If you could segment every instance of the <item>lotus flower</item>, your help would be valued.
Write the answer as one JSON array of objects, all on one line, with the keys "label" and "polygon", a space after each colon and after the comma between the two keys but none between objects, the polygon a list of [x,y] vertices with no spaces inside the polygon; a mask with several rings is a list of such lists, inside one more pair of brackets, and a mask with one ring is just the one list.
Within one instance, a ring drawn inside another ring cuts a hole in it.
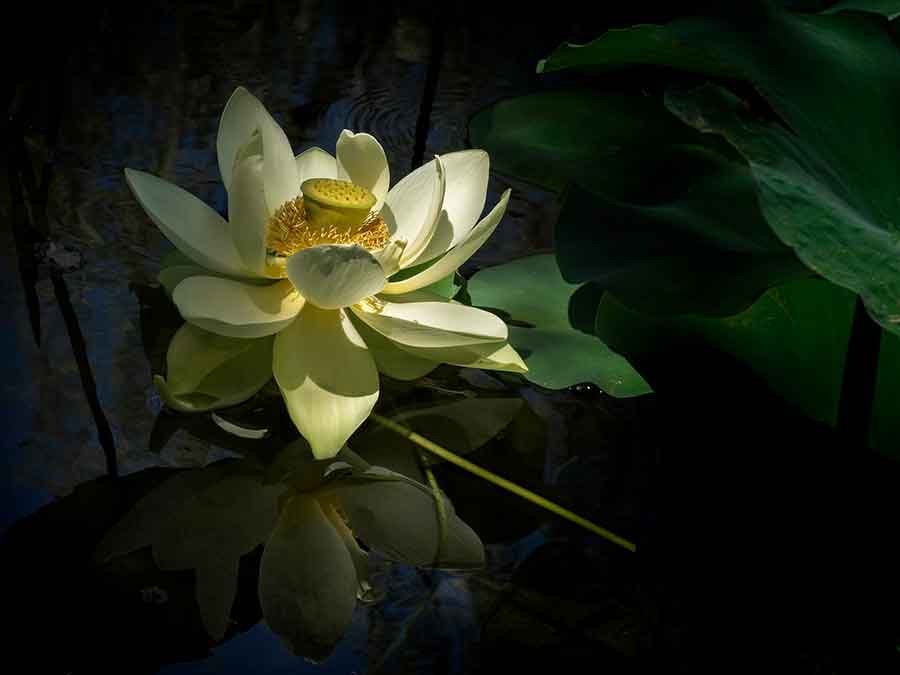
[{"label": "lotus flower", "polygon": [[[181,346],[180,363],[193,362],[184,345],[194,345],[198,362],[210,363],[210,355],[202,356],[204,332],[239,340],[272,339],[272,370],[291,417],[319,459],[333,457],[371,411],[379,395],[379,372],[406,381],[423,376],[440,363],[521,372],[527,367],[507,341],[507,326],[496,315],[448,300],[427,288],[455,272],[489,237],[505,213],[510,191],[479,221],[485,203],[489,165],[487,153],[472,149],[439,157],[417,169],[390,189],[389,169],[383,148],[372,135],[344,130],[336,142],[336,157],[314,147],[295,157],[285,133],[256,98],[240,87],[227,103],[220,122],[217,143],[219,169],[228,194],[228,221],[193,195],[151,174],[126,168],[126,180],[148,216],[192,263],[167,274],[174,302],[187,322],[197,328]],[[161,378],[157,382],[166,401],[174,398]]]}]

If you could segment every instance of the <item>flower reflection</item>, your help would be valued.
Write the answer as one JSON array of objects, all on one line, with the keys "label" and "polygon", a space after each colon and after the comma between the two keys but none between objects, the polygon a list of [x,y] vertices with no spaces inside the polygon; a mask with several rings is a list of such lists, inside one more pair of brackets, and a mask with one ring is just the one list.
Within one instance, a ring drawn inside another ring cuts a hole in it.
[{"label": "flower reflection", "polygon": [[374,597],[368,575],[368,555],[357,541],[395,561],[420,566],[462,570],[477,569],[484,565],[484,548],[478,536],[457,515],[443,493],[439,509],[433,489],[401,474],[369,464],[345,448],[335,461],[315,461],[303,440],[288,446],[267,468],[252,460],[228,461],[178,473],[145,496],[106,534],[95,554],[101,562],[150,546],[156,565],[163,570],[195,570],[196,598],[207,633],[217,641],[226,637],[237,590],[239,560],[263,544],[257,590],[265,621],[293,652],[319,661],[328,655],[349,626],[358,600]]}]

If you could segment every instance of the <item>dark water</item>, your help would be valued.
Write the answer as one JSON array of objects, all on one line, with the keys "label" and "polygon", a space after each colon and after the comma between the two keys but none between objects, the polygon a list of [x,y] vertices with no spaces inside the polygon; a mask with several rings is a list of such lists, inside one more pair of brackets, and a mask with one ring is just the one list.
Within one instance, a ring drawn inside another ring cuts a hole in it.
[{"label": "dark water", "polygon": [[[472,456],[476,461],[567,504],[647,546],[650,555],[631,556],[598,539],[557,522],[478,481],[444,467],[438,477],[462,516],[487,543],[488,569],[475,574],[427,573],[371,556],[372,579],[386,595],[379,603],[358,606],[351,627],[329,660],[315,666],[289,653],[261,621],[254,597],[256,552],[243,559],[234,628],[220,645],[209,642],[198,623],[190,574],[159,573],[148,556],[137,556],[111,578],[97,571],[90,558],[99,538],[139,497],[168,475],[159,471],[196,468],[242,453],[242,445],[206,421],[186,423],[167,417],[151,381],[164,359],[165,308],[155,281],[161,257],[171,246],[145,216],[123,182],[124,166],[155,172],[223,211],[226,199],[216,166],[215,135],[222,106],[235,87],[243,84],[260,98],[285,129],[296,153],[315,145],[332,152],[341,128],[373,133],[385,147],[394,182],[432,155],[466,148],[469,116],[499,99],[541,89],[533,65],[564,39],[590,37],[623,17],[612,12],[592,23],[568,4],[536,16],[517,4],[495,9],[462,2],[427,10],[416,3],[364,4],[322,1],[122,5],[59,17],[46,34],[45,57],[25,65],[9,104],[5,158],[11,167],[31,166],[36,186],[47,185],[45,218],[38,189],[19,204],[8,180],[1,181],[4,228],[0,228],[3,369],[4,465],[0,482],[6,615],[16,626],[9,635],[36,672],[91,673],[111,664],[122,672],[207,673],[496,672],[518,669],[695,672],[721,662],[720,673],[741,670],[743,648],[773,658],[785,648],[792,672],[838,672],[839,659],[824,646],[848,633],[849,584],[826,585],[844,566],[862,594],[874,594],[847,551],[848,529],[832,536],[825,518],[810,508],[786,517],[779,508],[812,497],[828,500],[827,483],[842,471],[838,461],[814,475],[819,491],[792,492],[810,474],[805,456],[785,461],[770,447],[762,464],[742,458],[727,466],[717,452],[745,433],[723,418],[698,439],[703,416],[689,399],[660,417],[653,401],[614,401],[592,391],[548,392],[441,368],[415,402],[493,391],[522,397],[528,408],[503,436]],[[464,268],[464,273],[551,248],[557,198],[514,179],[494,174],[487,205],[512,186],[511,206],[495,235]],[[744,469],[750,475],[781,475],[768,503],[736,476]],[[832,504],[838,523],[880,541],[897,534],[867,526]],[[410,393],[384,387],[383,405],[410,403]],[[872,623],[867,604],[860,624]]]}]

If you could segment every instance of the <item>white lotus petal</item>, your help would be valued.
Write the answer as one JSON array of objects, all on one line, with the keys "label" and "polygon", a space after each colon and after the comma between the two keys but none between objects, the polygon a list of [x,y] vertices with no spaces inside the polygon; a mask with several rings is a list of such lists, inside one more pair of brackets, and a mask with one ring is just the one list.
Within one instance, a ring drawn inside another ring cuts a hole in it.
[{"label": "white lotus petal", "polygon": [[299,183],[312,178],[326,178],[337,179],[337,164],[335,158],[327,152],[317,147],[312,147],[297,155],[295,159],[296,161]]},{"label": "white lotus petal", "polygon": [[490,167],[488,154],[481,150],[466,150],[445,155],[441,157],[446,176],[446,189],[442,207],[448,215],[437,223],[433,236],[425,249],[418,257],[416,262],[423,263],[440,255],[466,238],[478,220],[484,208]]},{"label": "white lotus petal", "polygon": [[177,286],[173,295],[173,299],[181,314],[186,320],[201,328],[221,335],[244,338],[259,337],[276,333],[288,325],[304,305],[304,300],[286,279],[267,286],[252,285],[232,280],[206,276],[194,276],[186,279]]},{"label": "white lotus petal", "polygon": [[165,292],[170,298],[178,284],[185,279],[192,276],[209,276],[212,272],[206,268],[193,264],[187,265],[174,265],[161,268],[157,276],[157,280],[159,281]]},{"label": "white lotus petal", "polygon": [[356,429],[368,416],[378,398],[379,382],[376,366],[364,342],[343,310],[322,310],[308,303],[293,322],[276,336],[273,361],[273,371],[294,424],[309,443],[315,456],[320,459],[333,457]]},{"label": "white lotus petal", "polygon": [[290,143],[284,131],[261,105],[262,112],[259,123],[263,152],[263,175],[267,205],[270,213],[286,202],[295,198],[300,192],[297,165]]},{"label": "white lotus petal", "polygon": [[266,241],[269,212],[266,201],[263,174],[263,159],[258,156],[253,156],[239,163],[235,168],[232,185],[228,197],[228,226],[233,240],[248,270],[259,276],[267,276],[266,255]]},{"label": "white lotus petal", "polygon": [[303,495],[296,495],[287,502],[265,547],[260,564],[258,588],[259,599],[265,621],[273,631],[282,638],[293,653],[319,660],[324,659],[343,636],[351,621],[356,603],[357,580],[353,561],[341,537],[325,516],[316,499]]},{"label": "white lotus petal", "polygon": [[436,282],[457,270],[463,264],[476,252],[491,235],[496,228],[505,213],[509,199],[511,191],[506,189],[497,205],[472,230],[467,239],[450,250],[441,258],[421,272],[401,281],[388,283],[383,290],[383,294],[399,294],[417,290]]},{"label": "white lotus petal", "polygon": [[233,93],[226,104],[220,119],[216,143],[219,168],[223,183],[227,191],[231,188],[235,159],[240,148],[247,144],[258,127],[259,110],[263,105],[243,87],[238,87]]},{"label": "white lotus petal", "polygon": [[389,189],[390,173],[385,153],[380,143],[372,136],[366,133],[354,133],[346,129],[341,132],[336,144],[336,154],[338,179],[350,181],[371,191],[378,200],[375,207],[379,209]]},{"label": "white lotus petal", "polygon": [[500,343],[489,343],[475,344],[455,347],[433,348],[420,348],[398,345],[398,347],[419,358],[464,367],[520,373],[528,372],[528,368],[521,357],[511,345],[504,341]]},{"label": "white lotus petal", "polygon": [[384,271],[376,258],[364,248],[358,245],[345,245],[325,244],[304,249],[291,256],[287,261],[286,270],[289,279],[300,293],[311,303],[323,309],[337,309],[351,305],[380,291],[385,283]]},{"label": "white lotus petal", "polygon": [[400,270],[400,263],[407,243],[403,240],[396,239],[391,241],[382,249],[372,252],[372,255],[378,260],[382,267],[385,277],[388,278],[395,273]]},{"label": "white lotus petal", "polygon": [[126,181],[145,212],[164,234],[179,250],[198,264],[219,273],[235,276],[249,276],[248,272],[238,251],[230,237],[227,224],[219,214],[195,196],[173,184],[148,173],[131,169],[125,169]]},{"label": "white lotus petal", "polygon": [[373,357],[379,372],[397,380],[407,381],[419,379],[439,366],[439,362],[421,358],[403,350],[393,342],[354,317],[354,324],[370,351]]},{"label": "white lotus petal", "polygon": [[220,170],[226,189],[231,189],[235,171],[235,160],[248,143],[254,142],[253,133],[258,131],[263,160],[263,174],[267,204],[270,212],[274,212],[281,204],[299,195],[299,185],[297,167],[290,143],[285,133],[258,99],[240,86],[232,95],[225,107],[220,122],[217,140],[217,151]]},{"label": "white lotus petal", "polygon": [[435,294],[426,294],[431,300],[419,302],[392,302],[381,298],[381,306],[376,310],[362,306],[352,307],[355,316],[392,341],[404,346],[432,348],[449,347],[506,340],[508,332],[506,324],[496,316],[486,311],[451,302]]},{"label": "white lotus petal", "polygon": [[384,219],[394,239],[400,239],[409,242],[404,252],[401,262],[401,267],[407,267],[415,261],[429,243],[436,229],[443,204],[446,186],[445,173],[441,159],[436,156],[434,160],[420,167],[405,177],[389,191],[380,214]]}]

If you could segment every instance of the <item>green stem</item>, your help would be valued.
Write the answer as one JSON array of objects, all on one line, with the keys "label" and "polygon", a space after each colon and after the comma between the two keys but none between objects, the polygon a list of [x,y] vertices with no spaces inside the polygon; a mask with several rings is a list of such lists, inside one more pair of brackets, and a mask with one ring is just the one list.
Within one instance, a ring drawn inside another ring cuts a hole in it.
[{"label": "green stem", "polygon": [[439,523],[439,540],[437,550],[435,556],[434,566],[438,567],[441,560],[446,552],[447,514],[441,491],[436,478],[430,466],[426,463],[424,453],[420,452],[420,464],[431,488],[434,496]]},{"label": "green stem", "polygon": [[372,413],[371,417],[378,423],[435,455],[538,506],[547,510],[632,552],[636,552],[636,545],[628,540],[531,491],[493,473],[461,457],[406,427],[380,415]]}]

